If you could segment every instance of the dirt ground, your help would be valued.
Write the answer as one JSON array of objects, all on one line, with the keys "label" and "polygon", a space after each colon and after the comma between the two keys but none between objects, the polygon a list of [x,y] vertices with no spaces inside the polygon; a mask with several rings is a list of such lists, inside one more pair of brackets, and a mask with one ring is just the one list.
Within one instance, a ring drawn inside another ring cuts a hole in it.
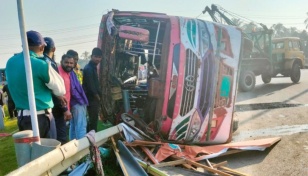
[{"label": "dirt ground", "polygon": [[239,112],[235,112],[235,117],[239,119],[239,128],[233,135],[233,141],[238,141],[274,137],[281,137],[281,141],[263,151],[248,151],[217,158],[211,160],[214,162],[228,161],[228,167],[249,175],[256,176],[308,176],[308,170],[308,107],[293,107],[291,108],[283,108],[249,111]]}]

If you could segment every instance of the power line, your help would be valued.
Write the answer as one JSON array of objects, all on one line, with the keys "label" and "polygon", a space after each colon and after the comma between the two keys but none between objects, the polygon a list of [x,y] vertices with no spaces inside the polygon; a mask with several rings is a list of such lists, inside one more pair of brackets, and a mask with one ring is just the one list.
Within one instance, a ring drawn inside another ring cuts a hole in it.
[{"label": "power line", "polygon": [[195,18],[199,18],[199,16],[200,16],[204,13],[202,12]]},{"label": "power line", "polygon": [[[95,38],[97,37],[97,35],[94,37],[90,37],[92,38],[90,39],[88,37],[85,41],[84,39],[78,40],[74,42],[71,41],[71,40],[67,42],[56,42],[56,47],[66,46],[73,45],[77,45],[85,43],[93,42],[94,41],[98,41],[94,39],[92,39],[93,38]],[[11,47],[15,47],[19,45],[20,44],[15,44],[17,45],[9,45],[11,46],[7,48],[15,49]],[[4,48],[6,47],[2,47],[0,48]],[[2,53],[0,52],[0,54],[4,54]]]},{"label": "power line", "polygon": [[[62,33],[61,34],[69,32],[80,31],[82,31],[86,29],[90,29],[95,28],[99,29],[99,23],[95,24],[92,24],[84,26],[85,25],[81,26],[77,26],[68,28],[58,29],[49,30],[43,31],[45,30],[40,31],[40,33],[53,34],[58,34]],[[20,37],[15,35],[13,36],[14,35],[7,36],[9,35],[5,35],[1,36],[0,34],[0,40],[7,40],[19,38]]]},{"label": "power line", "polygon": [[[85,16],[81,18],[77,18],[67,19],[60,21],[62,20],[57,20],[57,22],[51,23],[49,22],[44,24],[44,23],[42,24],[41,22],[39,25],[35,25],[35,27],[49,26],[52,25],[50,26],[61,25],[59,24],[75,21],[80,21],[82,19],[86,19],[90,18],[92,19],[94,17],[102,17],[102,15],[108,10],[105,10],[99,14],[97,14],[89,16]],[[1,28],[0,29],[1,30],[6,29],[11,30],[16,28],[9,28],[3,27]]]},{"label": "power line", "polygon": [[[89,30],[96,28],[98,32],[100,21],[97,23],[88,24],[64,28],[57,28],[49,30],[44,30],[39,32],[46,34],[44,36],[48,35],[52,37],[58,34],[64,34],[68,33],[72,34],[76,32],[82,31]],[[80,45],[86,43],[94,42],[97,40],[92,40],[92,37],[97,37],[98,33],[96,33],[97,34],[92,33],[92,34],[78,36],[70,37],[60,37],[56,42],[58,43],[57,47],[63,47],[67,46]],[[62,23],[71,22],[76,20],[80,21],[80,19],[87,19],[93,17],[97,17],[98,15],[90,15],[92,16],[87,16],[82,18],[66,19],[67,20],[58,21],[54,23],[49,23],[37,25],[35,27],[47,26],[51,25],[54,27],[63,27]],[[300,17],[296,16],[281,17],[275,16],[270,16],[256,15],[250,16],[252,15],[246,15],[248,16],[258,18],[265,18],[262,20],[275,19],[284,19],[284,20],[288,19],[292,20],[293,19],[301,19]],[[16,40],[20,39],[18,35],[13,34],[11,35],[6,35],[8,34],[0,36],[0,40],[9,40],[16,39]],[[0,48],[15,47],[21,44],[17,43],[19,44],[13,45],[13,44],[2,46],[0,46]],[[303,24],[304,26],[304,22],[302,23],[281,23],[284,25],[299,25]],[[247,20],[251,21],[253,21],[247,18],[242,15],[238,15],[232,12],[230,13],[234,15],[238,16]],[[201,12],[196,18],[199,18],[202,14]],[[10,53],[0,53],[1,54],[12,54]],[[88,40],[82,40],[83,38],[87,38]],[[264,23],[267,24],[275,24],[273,23]],[[70,43],[61,42],[66,41]],[[102,12],[103,13],[108,10],[106,10]],[[102,14],[101,14],[99,15],[101,18]],[[5,28],[0,28],[0,29],[4,29]],[[91,39],[90,41],[89,39],[90,37]]]},{"label": "power line", "polygon": [[[98,34],[89,34],[87,35],[82,35],[71,37],[62,38],[55,40],[56,44],[62,43],[64,42],[68,43],[67,42],[73,43],[71,44],[77,43],[73,41],[75,41],[79,42],[81,39],[90,38],[97,38]],[[6,44],[7,45],[0,45],[0,49],[3,48],[9,48],[16,47],[17,44]],[[18,45],[21,45],[21,41],[19,44],[18,42]],[[57,44],[56,46],[58,46]]]},{"label": "power line", "polygon": [[[252,22],[257,24],[260,22],[257,22],[251,19],[251,18],[258,19],[262,19],[262,21],[274,19],[278,19],[276,20],[279,21],[279,19],[286,21],[284,20],[303,20],[303,23],[301,23],[302,24],[304,24],[305,17],[303,15],[302,17],[298,16],[280,16],[256,15],[250,15],[252,14],[246,15],[241,15],[225,9],[218,5],[213,4],[223,13],[226,13],[232,17],[236,19],[240,19],[241,21],[248,22]],[[291,23],[285,23],[283,24],[290,25],[291,25]],[[295,23],[299,25],[300,23]],[[210,15],[204,14],[208,16]],[[282,22],[278,22],[276,23],[280,23]],[[198,18],[200,16],[199,14]],[[273,22],[272,24],[274,24]],[[307,16],[306,17],[307,19]]]}]

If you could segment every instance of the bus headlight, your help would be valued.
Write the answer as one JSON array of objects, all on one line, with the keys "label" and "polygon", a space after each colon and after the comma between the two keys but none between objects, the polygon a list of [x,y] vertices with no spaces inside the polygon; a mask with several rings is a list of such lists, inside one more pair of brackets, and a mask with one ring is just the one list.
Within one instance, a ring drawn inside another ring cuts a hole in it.
[{"label": "bus headlight", "polygon": [[201,124],[201,120],[198,112],[196,111],[195,111],[190,122],[189,127],[187,134],[186,141],[189,141],[193,139],[195,135],[199,132]]}]

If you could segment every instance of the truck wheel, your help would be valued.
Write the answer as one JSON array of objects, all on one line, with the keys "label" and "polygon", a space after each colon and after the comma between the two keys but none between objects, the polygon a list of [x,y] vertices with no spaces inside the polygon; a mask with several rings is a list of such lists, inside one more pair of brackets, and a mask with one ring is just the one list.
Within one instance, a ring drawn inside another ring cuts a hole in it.
[{"label": "truck wheel", "polygon": [[245,71],[244,73],[240,75],[239,86],[239,90],[243,92],[252,91],[250,90],[254,89],[255,85],[256,82],[254,73],[251,71]]},{"label": "truck wheel", "polygon": [[270,83],[271,79],[271,75],[267,74],[263,74],[261,75],[262,79],[262,80],[265,84]]},{"label": "truck wheel", "polygon": [[300,71],[300,65],[298,63],[294,63],[292,67],[291,74],[290,72],[290,77],[293,83],[298,83],[300,79],[301,74]]}]

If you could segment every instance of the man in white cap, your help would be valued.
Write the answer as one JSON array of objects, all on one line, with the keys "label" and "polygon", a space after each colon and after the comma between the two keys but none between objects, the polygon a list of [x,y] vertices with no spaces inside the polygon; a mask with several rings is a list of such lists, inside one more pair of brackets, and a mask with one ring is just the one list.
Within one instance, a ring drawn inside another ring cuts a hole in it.
[{"label": "man in white cap", "polygon": [[[63,96],[65,92],[64,82],[60,75],[52,69],[50,64],[38,58],[43,56],[44,46],[45,48],[46,44],[41,34],[35,31],[27,31],[27,37],[30,54],[30,60],[32,69],[32,73],[34,92],[37,114],[38,123],[40,135],[41,138],[48,138],[49,136],[50,121],[49,118],[51,111],[51,109],[54,105],[52,99],[52,93],[58,96]],[[9,90],[10,90],[12,98],[18,111],[18,126],[20,131],[32,129],[31,120],[31,116],[28,98],[27,86],[26,73],[23,52],[14,55],[14,56],[9,59],[6,65],[6,76]]]}]

